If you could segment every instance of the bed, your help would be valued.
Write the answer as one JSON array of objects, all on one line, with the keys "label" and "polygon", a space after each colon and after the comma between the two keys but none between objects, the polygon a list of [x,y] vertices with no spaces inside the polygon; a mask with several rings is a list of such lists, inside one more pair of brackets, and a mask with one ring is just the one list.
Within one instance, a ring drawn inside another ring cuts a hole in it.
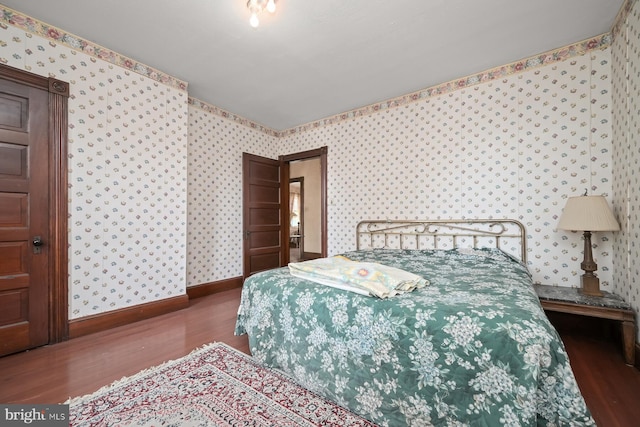
[{"label": "bed", "polygon": [[251,355],[263,364],[283,371],[299,383],[381,426],[472,426],[595,425],[578,387],[562,342],[539,304],[526,263],[526,236],[523,225],[513,220],[454,221],[362,221],[356,229],[357,250],[341,254],[349,259],[360,262],[374,262],[402,269],[426,278],[428,286],[382,300],[291,276],[287,267],[261,272],[247,278],[243,286],[235,333],[248,335]]}]

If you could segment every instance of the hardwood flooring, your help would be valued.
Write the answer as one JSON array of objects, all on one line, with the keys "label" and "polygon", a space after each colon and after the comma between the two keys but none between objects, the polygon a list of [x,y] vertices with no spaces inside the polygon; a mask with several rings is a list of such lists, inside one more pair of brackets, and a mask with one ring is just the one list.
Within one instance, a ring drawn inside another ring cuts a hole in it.
[{"label": "hardwood flooring", "polygon": [[130,376],[142,370],[169,360],[180,358],[204,344],[214,341],[221,341],[248,354],[248,341],[246,336],[233,336],[235,320],[240,298],[240,288],[191,300],[189,308],[109,330],[77,338],[64,342],[0,358],[0,403],[52,403],[63,402],[69,398],[94,392],[99,388],[125,376]]},{"label": "hardwood flooring", "polygon": [[[0,358],[0,403],[28,403],[41,404],[62,402],[69,398],[90,393],[124,376],[130,376],[141,370],[185,355],[199,346],[214,341],[220,341],[248,354],[248,342],[246,336],[234,337],[233,332],[241,289],[233,289],[221,293],[191,300],[189,308],[172,313],[64,342]],[[624,364],[620,345],[615,336],[610,337],[606,334],[594,334],[591,326],[582,331],[570,322],[561,323],[563,319],[552,318],[564,340],[577,379],[586,401],[599,427],[623,427],[640,425],[640,409],[637,400],[640,395],[640,371]]]}]

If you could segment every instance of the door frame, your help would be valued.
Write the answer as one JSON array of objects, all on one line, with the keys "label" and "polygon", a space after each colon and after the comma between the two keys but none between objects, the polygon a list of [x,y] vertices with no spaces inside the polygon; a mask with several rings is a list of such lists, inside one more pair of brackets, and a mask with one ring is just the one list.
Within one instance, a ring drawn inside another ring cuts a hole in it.
[{"label": "door frame", "polygon": [[49,313],[49,344],[67,340],[69,334],[68,303],[68,167],[67,152],[68,130],[68,109],[69,83],[50,77],[44,77],[5,65],[0,63],[0,78],[45,90],[49,93],[48,106],[48,152],[49,174],[49,234],[50,242],[46,243],[50,247],[49,254],[49,293],[48,297]]},{"label": "door frame", "polygon": [[[282,202],[287,204],[286,209],[282,209],[283,213],[283,224],[289,224],[284,215],[285,210],[287,218],[289,214],[288,204],[290,172],[289,163],[293,161],[306,160],[319,157],[321,164],[321,257],[327,257],[327,242],[328,238],[327,233],[327,158],[328,150],[327,145],[317,149],[284,155],[278,156],[283,167],[281,167],[281,182],[288,184],[282,186]],[[288,241],[289,227],[283,227],[282,234],[283,241]],[[289,250],[289,245],[284,245],[285,249],[284,259],[288,260],[290,255]]]},{"label": "door frame", "polygon": [[[291,184],[297,182],[300,186],[300,208],[298,232],[298,244],[297,248],[299,253],[299,261],[303,259],[303,250],[304,222],[304,177],[295,177],[289,179],[289,189],[291,189]],[[291,234],[289,234],[289,240],[287,246],[290,252],[291,244],[290,238]],[[291,212],[289,212],[289,221],[288,225],[290,231],[291,230],[290,215]],[[289,260],[291,258],[289,253]]]}]

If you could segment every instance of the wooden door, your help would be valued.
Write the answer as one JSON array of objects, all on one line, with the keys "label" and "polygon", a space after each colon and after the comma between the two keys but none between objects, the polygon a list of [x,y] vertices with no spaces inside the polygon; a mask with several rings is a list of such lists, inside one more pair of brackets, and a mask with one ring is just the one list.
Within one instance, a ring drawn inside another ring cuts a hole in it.
[{"label": "wooden door", "polygon": [[0,79],[0,326],[0,356],[49,343],[49,272],[48,257],[50,237],[49,226],[49,139],[48,117],[49,94],[47,90],[9,80]]},{"label": "wooden door", "polygon": [[246,153],[243,153],[243,227],[244,231],[243,242],[243,258],[244,262],[243,273],[245,278],[257,272],[278,267],[285,265],[285,254],[283,240],[282,208],[281,163],[277,160],[270,159]]}]

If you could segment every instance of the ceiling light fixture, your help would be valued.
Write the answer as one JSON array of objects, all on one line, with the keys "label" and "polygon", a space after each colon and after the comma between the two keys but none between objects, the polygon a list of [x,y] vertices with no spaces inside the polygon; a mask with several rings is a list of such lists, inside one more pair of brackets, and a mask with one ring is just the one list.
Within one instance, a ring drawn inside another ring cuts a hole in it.
[{"label": "ceiling light fixture", "polygon": [[256,28],[259,24],[259,20],[258,16],[262,11],[266,9],[269,13],[274,13],[276,9],[276,0],[248,0],[247,7],[251,11],[251,16],[249,22],[252,27]]}]

